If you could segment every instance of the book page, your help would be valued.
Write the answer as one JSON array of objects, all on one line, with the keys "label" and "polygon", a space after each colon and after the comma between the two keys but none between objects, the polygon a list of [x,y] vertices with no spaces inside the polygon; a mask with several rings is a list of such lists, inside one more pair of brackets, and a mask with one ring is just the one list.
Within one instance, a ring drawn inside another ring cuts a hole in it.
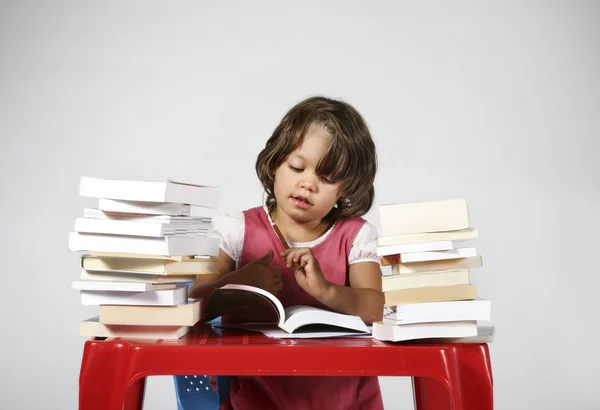
[{"label": "book page", "polygon": [[271,323],[278,324],[280,319],[277,307],[267,296],[243,289],[221,288],[214,291],[208,301],[205,309],[207,320],[221,316],[227,316],[226,321],[229,323],[246,323],[250,322],[255,323]]},{"label": "book page", "polygon": [[300,328],[304,328],[308,331],[313,332],[322,332],[328,329],[335,332],[344,329],[347,333],[348,330],[360,332],[369,332],[368,328],[362,320],[357,316],[348,315],[308,306],[297,305],[295,306],[290,306],[285,309],[286,320],[283,326],[279,326],[288,333],[296,333]]}]

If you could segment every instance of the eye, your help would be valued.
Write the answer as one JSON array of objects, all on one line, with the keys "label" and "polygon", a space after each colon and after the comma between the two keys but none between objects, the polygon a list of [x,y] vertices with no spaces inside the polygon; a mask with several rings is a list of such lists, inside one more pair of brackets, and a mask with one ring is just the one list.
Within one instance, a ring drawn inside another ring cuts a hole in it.
[{"label": "eye", "polygon": [[293,171],[298,173],[303,171],[303,169],[301,168],[296,167],[290,164],[288,164],[289,168]]},{"label": "eye", "polygon": [[321,181],[327,184],[332,184],[333,182],[330,177],[322,176],[321,177],[320,176],[321,180]]}]

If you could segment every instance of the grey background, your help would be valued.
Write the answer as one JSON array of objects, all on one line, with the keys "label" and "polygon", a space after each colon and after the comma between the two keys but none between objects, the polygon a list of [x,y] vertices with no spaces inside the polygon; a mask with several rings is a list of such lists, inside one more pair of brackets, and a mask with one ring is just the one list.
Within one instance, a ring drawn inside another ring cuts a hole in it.
[{"label": "grey background", "polygon": [[[468,199],[473,224],[481,234],[476,243],[486,265],[472,273],[481,297],[491,299],[497,335],[491,349],[497,409],[598,409],[597,384],[600,368],[596,347],[599,277],[597,265],[600,196],[598,163],[599,103],[600,7],[597,1],[534,2],[301,2],[157,2],[5,1],[0,3],[0,210],[1,310],[2,314],[0,407],[4,409],[76,409],[79,368],[84,338],[78,335],[78,322],[96,314],[98,308],[82,306],[69,282],[78,279],[78,254],[68,252],[67,235],[84,206],[93,206],[95,201],[77,197],[80,176],[136,179],[169,178],[218,185],[222,188],[222,212],[238,211],[261,203],[262,194],[253,170],[255,157],[283,114],[298,100],[317,93],[342,98],[355,105],[367,119],[379,149],[380,168],[376,183],[376,204],[455,198]],[[172,378],[150,378],[146,399],[146,409],[176,409]],[[409,379],[381,378],[386,409],[412,409]],[[378,212],[375,206],[366,218],[379,227]]]}]

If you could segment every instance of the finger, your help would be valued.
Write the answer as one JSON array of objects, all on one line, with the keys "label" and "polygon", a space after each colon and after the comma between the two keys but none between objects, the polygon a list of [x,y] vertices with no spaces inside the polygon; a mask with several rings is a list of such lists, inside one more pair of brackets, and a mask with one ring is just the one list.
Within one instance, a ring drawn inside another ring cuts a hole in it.
[{"label": "finger", "polygon": [[288,253],[285,259],[286,263],[286,267],[289,267],[293,265],[294,259],[296,255],[297,251],[292,252]]},{"label": "finger", "polygon": [[301,267],[305,267],[308,264],[313,260],[313,255],[311,254],[305,254],[301,256],[299,261]]},{"label": "finger", "polygon": [[294,276],[297,282],[301,281],[306,279],[306,273],[304,269],[300,268],[294,270]]},{"label": "finger", "polygon": [[292,255],[294,255],[293,260],[295,262],[299,262],[301,257],[304,255],[312,255],[312,252],[307,248],[301,248],[303,249],[299,249]]}]

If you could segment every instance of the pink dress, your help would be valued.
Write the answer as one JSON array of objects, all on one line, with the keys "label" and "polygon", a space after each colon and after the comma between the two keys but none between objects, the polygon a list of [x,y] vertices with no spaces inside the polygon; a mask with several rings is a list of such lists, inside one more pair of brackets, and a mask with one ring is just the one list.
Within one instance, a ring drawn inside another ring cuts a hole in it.
[{"label": "pink dress", "polygon": [[[259,409],[263,410],[278,409],[294,410],[315,409],[339,410],[352,409],[376,410],[384,409],[377,376],[336,377],[299,376],[233,376],[231,380],[230,399],[220,408],[225,409]],[[284,307],[300,304],[328,309],[298,286],[290,269],[286,268],[284,260],[279,255],[284,249],[272,227],[268,217],[263,208],[257,207],[244,212],[244,239],[238,268],[266,254],[270,249],[276,251],[271,265],[283,268],[283,290],[278,296]],[[326,238],[311,249],[319,263],[324,275],[329,282],[341,285],[348,285],[348,255],[357,234],[365,222],[363,218],[354,218],[336,223]]]}]

